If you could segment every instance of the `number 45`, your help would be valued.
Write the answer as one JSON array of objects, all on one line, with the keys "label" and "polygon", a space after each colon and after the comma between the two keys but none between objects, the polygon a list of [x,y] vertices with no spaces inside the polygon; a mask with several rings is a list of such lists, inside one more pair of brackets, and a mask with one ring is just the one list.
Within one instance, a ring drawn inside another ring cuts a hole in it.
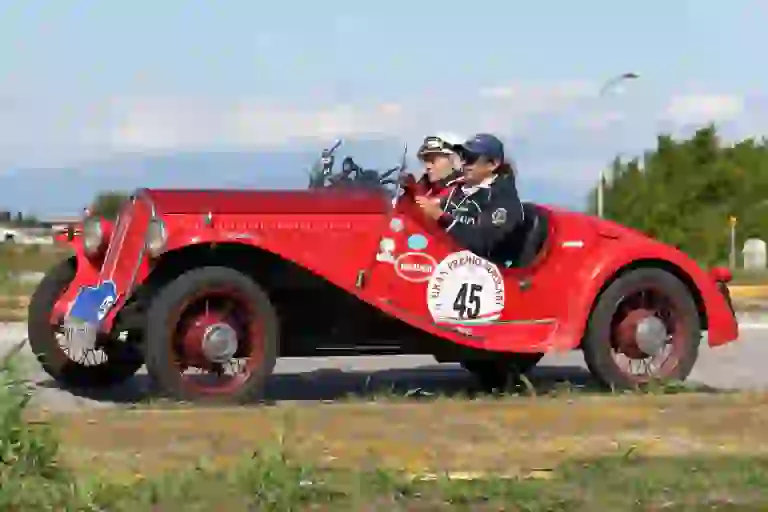
[{"label": "number 45", "polygon": [[480,284],[462,283],[453,304],[453,310],[458,312],[459,318],[465,318],[474,319],[478,317],[481,306],[480,294],[483,288]]}]

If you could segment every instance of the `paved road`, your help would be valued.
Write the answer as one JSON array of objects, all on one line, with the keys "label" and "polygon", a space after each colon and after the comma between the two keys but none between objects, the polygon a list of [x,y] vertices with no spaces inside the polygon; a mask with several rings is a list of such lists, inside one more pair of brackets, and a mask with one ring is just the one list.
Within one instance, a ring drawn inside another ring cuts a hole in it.
[{"label": "paved road", "polygon": [[[332,400],[355,393],[362,394],[392,390],[396,392],[461,393],[472,389],[473,380],[456,365],[446,364],[438,365],[431,356],[388,356],[376,357],[293,358],[280,360],[268,390],[268,397],[274,401]],[[703,346],[699,360],[690,380],[694,382],[717,388],[768,389],[768,372],[764,371],[768,360],[768,324],[756,325],[752,322],[742,329],[743,336],[738,343],[714,349]],[[146,376],[143,370],[127,385],[91,397],[79,396],[58,389],[34,362],[30,362],[30,375],[38,389],[36,402],[51,409],[60,410],[101,407],[113,407],[117,404],[134,402],[143,398],[146,388]],[[548,355],[532,374],[532,381],[538,386],[546,387],[564,381],[580,386],[590,386],[590,380],[580,352],[566,354]],[[26,336],[26,326],[22,324],[0,324],[0,354]]]}]

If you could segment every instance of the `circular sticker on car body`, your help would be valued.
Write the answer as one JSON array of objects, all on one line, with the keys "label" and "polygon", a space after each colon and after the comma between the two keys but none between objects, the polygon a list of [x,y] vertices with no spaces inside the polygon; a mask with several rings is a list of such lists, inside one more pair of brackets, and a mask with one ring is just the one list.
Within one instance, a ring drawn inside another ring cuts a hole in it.
[{"label": "circular sticker on car body", "polygon": [[439,263],[430,278],[427,288],[427,302],[430,313],[436,323],[474,325],[491,323],[499,318],[504,308],[505,300],[504,278],[496,265],[470,251],[462,251],[450,254]]}]

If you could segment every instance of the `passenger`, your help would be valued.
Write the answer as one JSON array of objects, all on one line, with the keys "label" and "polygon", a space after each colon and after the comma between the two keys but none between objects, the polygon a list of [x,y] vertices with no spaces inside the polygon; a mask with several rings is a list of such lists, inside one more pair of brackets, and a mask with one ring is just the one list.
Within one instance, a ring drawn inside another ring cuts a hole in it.
[{"label": "passenger", "polygon": [[411,189],[415,196],[422,196],[435,198],[440,196],[446,189],[447,185],[461,176],[461,158],[458,153],[460,144],[464,140],[453,134],[439,134],[434,136],[429,136],[425,138],[417,154],[418,158],[425,166],[424,175],[417,181],[411,176],[410,183],[405,183],[406,187]]},{"label": "passenger", "polygon": [[505,160],[503,143],[495,136],[488,134],[478,134],[461,145],[459,152],[463,160],[464,168],[463,176],[449,185],[438,204],[425,194],[414,199],[428,217],[432,218],[461,245],[479,256],[488,258],[492,252],[523,220],[523,209],[517,191],[513,169]]}]

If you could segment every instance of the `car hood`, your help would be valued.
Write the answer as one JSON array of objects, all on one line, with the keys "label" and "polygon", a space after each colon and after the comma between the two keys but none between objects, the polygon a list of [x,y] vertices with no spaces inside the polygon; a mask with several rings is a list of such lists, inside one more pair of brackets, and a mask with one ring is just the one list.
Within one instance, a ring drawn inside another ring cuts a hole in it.
[{"label": "car hood", "polygon": [[181,189],[143,189],[138,193],[151,201],[157,214],[211,213],[228,214],[270,213],[287,214],[381,213],[386,212],[392,202],[383,191],[369,190],[330,189],[312,190],[209,190]]}]

